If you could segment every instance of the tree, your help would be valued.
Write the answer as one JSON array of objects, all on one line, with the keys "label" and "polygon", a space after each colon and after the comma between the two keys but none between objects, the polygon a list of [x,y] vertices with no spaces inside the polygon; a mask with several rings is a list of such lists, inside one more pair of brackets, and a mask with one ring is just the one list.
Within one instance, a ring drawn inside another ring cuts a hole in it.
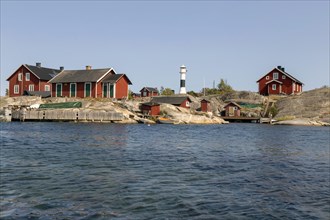
[{"label": "tree", "polygon": [[224,79],[221,79],[219,85],[218,83],[218,88],[220,92],[224,93],[231,92],[233,91],[232,87],[228,84],[227,83]]},{"label": "tree", "polygon": [[189,91],[186,93],[194,97],[198,97],[199,95],[199,94],[193,91]]},{"label": "tree", "polygon": [[162,90],[161,95],[173,95],[174,93],[174,91],[173,90],[169,88],[166,88]]},{"label": "tree", "polygon": [[219,94],[219,90],[214,88],[204,88],[204,90],[203,88],[201,92],[204,96],[204,92],[206,96],[208,95],[212,95]]}]

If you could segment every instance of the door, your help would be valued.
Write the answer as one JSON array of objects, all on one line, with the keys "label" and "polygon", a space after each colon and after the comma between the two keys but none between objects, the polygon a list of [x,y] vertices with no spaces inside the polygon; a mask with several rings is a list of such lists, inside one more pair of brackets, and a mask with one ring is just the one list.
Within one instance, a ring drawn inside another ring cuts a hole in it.
[{"label": "door", "polygon": [[229,107],[229,116],[234,116],[235,107]]},{"label": "door", "polygon": [[90,97],[91,95],[91,84],[90,83],[86,83],[85,86],[85,97]]},{"label": "door", "polygon": [[61,97],[62,95],[62,84],[57,84],[56,87],[56,97]]},{"label": "door", "polygon": [[107,97],[108,87],[108,86],[105,82],[103,85],[103,97],[106,98]]},{"label": "door", "polygon": [[110,87],[110,98],[113,98],[114,96],[114,85],[111,84]]},{"label": "door", "polygon": [[75,83],[71,83],[70,86],[70,97],[76,97],[76,84]]}]

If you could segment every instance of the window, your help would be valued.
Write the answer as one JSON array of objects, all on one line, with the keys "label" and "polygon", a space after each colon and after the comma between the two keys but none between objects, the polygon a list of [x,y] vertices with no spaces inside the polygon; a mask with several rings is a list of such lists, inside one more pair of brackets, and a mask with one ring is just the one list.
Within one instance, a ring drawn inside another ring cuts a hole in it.
[{"label": "window", "polygon": [[84,94],[85,92],[85,97],[91,97],[91,83],[85,83],[85,91]]},{"label": "window", "polygon": [[143,97],[146,97],[147,96],[147,92],[145,91],[143,91]]},{"label": "window", "polygon": [[19,94],[19,85],[14,85],[14,94]]},{"label": "window", "polygon": [[61,97],[62,95],[62,84],[60,83],[58,84],[56,84],[56,97]]},{"label": "window", "polygon": [[22,73],[19,73],[18,76],[18,81],[22,81]]},{"label": "window", "polygon": [[34,91],[34,84],[30,84],[29,87],[29,91]]},{"label": "window", "polygon": [[76,83],[70,83],[70,97],[76,97]]},{"label": "window", "polygon": [[28,71],[25,76],[26,81],[30,81],[30,73]]},{"label": "window", "polygon": [[278,72],[274,72],[273,75],[273,79],[278,79]]},{"label": "window", "polygon": [[190,106],[190,102],[188,101],[186,101],[186,106],[189,107]]},{"label": "window", "polygon": [[269,80],[269,76],[266,76],[266,80]]},{"label": "window", "polygon": [[272,84],[272,90],[276,90],[276,84]]},{"label": "window", "polygon": [[45,90],[46,91],[50,91],[50,85],[45,85],[44,91]]},{"label": "window", "polygon": [[286,79],[286,76],[284,75],[282,75],[282,79]]}]

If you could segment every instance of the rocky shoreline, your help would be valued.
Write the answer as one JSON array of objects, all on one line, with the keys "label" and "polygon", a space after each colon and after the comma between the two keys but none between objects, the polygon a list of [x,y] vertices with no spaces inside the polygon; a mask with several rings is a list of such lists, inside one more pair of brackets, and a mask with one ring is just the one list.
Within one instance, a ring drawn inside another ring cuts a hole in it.
[{"label": "rocky shoreline", "polygon": [[[221,95],[213,95],[206,97],[195,97],[189,96],[192,101],[190,109],[175,106],[168,104],[160,104],[161,115],[145,117],[142,113],[140,107],[141,103],[149,102],[151,98],[146,98],[135,100],[114,101],[110,99],[74,98],[49,98],[43,99],[39,97],[30,96],[12,97],[1,97],[0,106],[0,122],[4,117],[4,109],[20,106],[28,107],[37,104],[75,102],[82,102],[81,108],[61,109],[68,114],[81,111],[85,114],[97,113],[102,114],[114,113],[122,115],[122,119],[114,121],[109,120],[108,122],[117,123],[124,123],[128,124],[143,123],[152,124],[157,122],[158,117],[165,117],[170,119],[176,124],[224,124],[229,123],[220,117],[227,100],[248,104],[242,107],[241,116],[246,117],[257,117],[263,115],[267,104],[271,99],[274,103],[270,112],[274,113],[273,122],[274,125],[293,125],[316,126],[330,126],[330,91],[329,87],[322,88],[304,92],[299,95],[280,97],[265,97],[256,93],[243,91],[230,93]],[[200,101],[205,98],[209,99],[211,106],[211,112],[200,112],[201,105]],[[95,121],[107,122],[100,120]]]}]

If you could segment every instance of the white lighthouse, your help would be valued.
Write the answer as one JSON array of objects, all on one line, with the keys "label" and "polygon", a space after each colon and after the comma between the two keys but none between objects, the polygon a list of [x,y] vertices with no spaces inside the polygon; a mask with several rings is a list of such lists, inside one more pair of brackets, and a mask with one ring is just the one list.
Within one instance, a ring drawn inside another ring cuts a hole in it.
[{"label": "white lighthouse", "polygon": [[185,83],[186,77],[186,73],[187,71],[185,66],[183,64],[180,68],[180,89],[179,94],[184,94],[188,93],[186,91]]}]

